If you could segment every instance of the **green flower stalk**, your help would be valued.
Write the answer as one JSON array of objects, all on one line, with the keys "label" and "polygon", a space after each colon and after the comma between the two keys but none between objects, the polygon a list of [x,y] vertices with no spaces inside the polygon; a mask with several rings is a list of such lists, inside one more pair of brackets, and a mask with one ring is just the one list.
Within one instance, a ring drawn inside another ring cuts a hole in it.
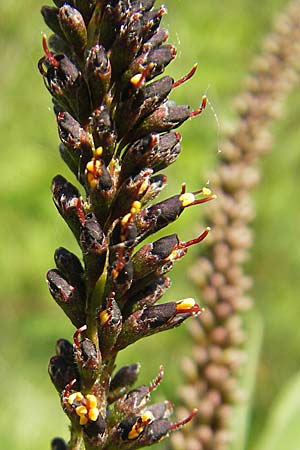
[{"label": "green flower stalk", "polygon": [[238,381],[243,365],[248,360],[243,347],[247,337],[243,321],[242,313],[253,305],[248,292],[252,284],[252,278],[245,273],[244,264],[248,257],[252,242],[252,234],[250,225],[255,215],[255,211],[250,192],[260,179],[259,159],[272,148],[272,136],[269,128],[282,114],[282,106],[288,95],[299,82],[300,65],[298,56],[300,45],[300,0],[293,0],[286,7],[275,23],[273,31],[265,39],[262,52],[254,61],[251,73],[247,79],[245,90],[235,100],[237,119],[235,125],[226,131],[224,140],[220,146],[221,151],[218,167],[209,178],[219,198],[206,211],[206,222],[213,228],[206,254],[198,259],[191,271],[192,278],[201,290],[206,312],[201,321],[196,320],[191,323],[190,331],[194,341],[193,354],[191,358],[185,358],[182,365],[186,380],[179,393],[185,405],[184,410],[195,407],[199,409],[197,416],[188,429],[172,436],[172,449],[177,450],[226,450],[230,448],[238,431],[233,428],[233,406],[247,397],[248,393],[243,392],[240,387]]},{"label": "green flower stalk", "polygon": [[202,241],[210,231],[207,227],[200,236],[184,243],[175,233],[141,246],[143,240],[176,220],[186,208],[214,199],[207,187],[190,194],[184,184],[177,195],[155,203],[155,199],[166,184],[166,176],[159,172],[175,161],[180,153],[181,135],[175,129],[188,119],[201,113],[207,103],[204,96],[199,108],[193,111],[186,105],[178,105],[168,98],[171,92],[194,74],[196,66],[182,79],[175,81],[169,75],[158,78],[176,55],[175,46],[166,43],[169,33],[159,25],[166,11],[164,7],[154,8],[154,0],[118,0],[56,1],[54,7],[44,6],[41,11],[46,23],[54,33],[48,40],[43,36],[44,55],[37,64],[52,98],[61,143],[59,149],[62,158],[82,187],[81,191],[61,174],[52,180],[52,193],[56,208],[75,236],[82,254],[82,260],[63,247],[56,250],[54,256],[56,268],[46,273],[50,294],[75,326],[74,345],[64,338],[57,341],[56,352],[49,364],[50,377],[60,396],[62,408],[70,420],[71,437],[68,444],[58,437],[52,441],[52,450],[73,450],[83,448],[90,450],[136,449],[156,443],[186,423],[197,413],[193,409],[182,422],[171,423],[172,404],[168,401],[148,406],[150,395],[162,379],[164,369],[150,385],[132,389],[140,369],[139,364],[131,364],[115,371],[115,362],[119,351],[140,339],[177,326],[190,317],[198,316],[204,310],[191,298],[157,304],[170,285],[170,279],[166,276],[176,261],[185,255],[189,247]]}]

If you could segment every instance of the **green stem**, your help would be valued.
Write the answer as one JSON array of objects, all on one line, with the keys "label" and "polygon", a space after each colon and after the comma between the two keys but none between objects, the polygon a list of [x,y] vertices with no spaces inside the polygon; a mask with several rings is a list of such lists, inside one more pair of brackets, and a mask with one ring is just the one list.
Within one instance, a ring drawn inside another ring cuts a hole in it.
[{"label": "green stem", "polygon": [[82,447],[82,441],[83,443],[82,434],[82,429],[75,426],[72,424],[71,427],[70,432],[71,430],[71,435],[70,440],[68,444],[68,450],[80,450]]},{"label": "green stem", "polygon": [[96,312],[100,305],[100,302],[102,298],[105,287],[107,274],[106,271],[106,267],[105,267],[101,276],[97,282],[95,287],[89,298],[87,306],[87,329],[86,334],[88,338],[92,340],[92,341],[98,349],[99,347],[98,334],[97,327]]}]

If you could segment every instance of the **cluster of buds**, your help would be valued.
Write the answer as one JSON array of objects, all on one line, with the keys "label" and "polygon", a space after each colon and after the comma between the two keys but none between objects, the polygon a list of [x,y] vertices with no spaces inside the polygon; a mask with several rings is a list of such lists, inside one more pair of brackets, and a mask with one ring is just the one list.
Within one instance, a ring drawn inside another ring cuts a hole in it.
[{"label": "cluster of buds", "polygon": [[177,159],[181,149],[181,136],[175,129],[188,119],[199,115],[206,106],[206,97],[201,98],[199,107],[191,112],[187,105],[178,105],[169,98],[170,93],[194,74],[196,67],[177,81],[167,75],[154,80],[176,56],[175,46],[166,43],[169,33],[159,26],[166,7],[154,8],[154,0],[71,0],[67,2],[54,0],[55,6],[44,6],[41,11],[45,21],[54,34],[42,40],[44,55],[37,64],[52,98],[60,140],[60,155],[75,177],[82,191],[60,174],[52,180],[53,200],[58,211],[75,236],[82,254],[82,259],[64,248],[57,249],[54,256],[56,267],[46,274],[51,295],[75,326],[74,345],[64,339],[58,340],[56,354],[51,358],[49,366],[50,377],[61,397],[62,406],[71,422],[71,438],[68,444],[56,437],[52,443],[52,449],[77,449],[83,445],[90,450],[136,449],[156,443],[191,419],[196,414],[194,409],[179,423],[171,423],[168,418],[173,410],[169,402],[147,406],[151,393],[162,379],[162,369],[157,380],[150,385],[130,390],[138,375],[139,364],[127,365],[114,374],[116,357],[119,351],[143,337],[176,327],[188,318],[199,315],[203,309],[191,298],[157,304],[170,285],[170,279],[166,276],[176,261],[185,255],[189,247],[202,241],[210,231],[208,227],[197,237],[185,243],[175,233],[143,245],[143,240],[176,220],[186,208],[215,199],[207,187],[194,192],[186,192],[185,182],[177,195],[155,203],[155,199],[166,184],[166,176],[159,173]]},{"label": "cluster of buds", "polygon": [[213,227],[205,257],[201,257],[191,270],[191,276],[201,290],[206,312],[201,321],[196,320],[190,323],[190,331],[195,343],[192,358],[186,358],[181,362],[187,383],[180,389],[180,395],[184,402],[183,415],[187,409],[195,407],[199,410],[197,416],[190,426],[187,433],[183,430],[170,438],[173,450],[225,450],[231,447],[236,431],[234,427],[233,407],[235,403],[244,400],[247,393],[243,392],[238,384],[238,378],[247,356],[243,347],[246,336],[241,313],[252,306],[252,300],[247,292],[253,280],[244,273],[243,265],[249,255],[252,239],[249,227],[255,212],[251,201],[250,192],[259,180],[260,173],[257,162],[266,152],[270,151],[272,141],[269,128],[281,113],[284,100],[299,81],[300,69],[299,59],[295,58],[300,48],[300,12],[299,1],[292,1],[275,23],[274,30],[265,41],[261,55],[255,59],[252,72],[246,82],[246,90],[235,100],[235,107],[238,117],[236,125],[228,131],[222,144],[218,169],[209,177],[218,194],[218,201],[211,204],[207,211],[207,223]]}]

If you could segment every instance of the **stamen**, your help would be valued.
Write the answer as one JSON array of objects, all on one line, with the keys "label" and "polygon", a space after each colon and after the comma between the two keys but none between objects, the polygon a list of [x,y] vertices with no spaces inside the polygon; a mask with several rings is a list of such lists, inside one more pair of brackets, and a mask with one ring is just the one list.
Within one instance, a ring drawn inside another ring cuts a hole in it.
[{"label": "stamen", "polygon": [[112,273],[112,278],[115,280],[119,275],[125,264],[124,259],[124,251],[123,247],[118,247],[117,250],[117,260],[113,269],[111,273]]},{"label": "stamen", "polygon": [[184,83],[190,79],[195,73],[197,69],[198,65],[196,62],[190,71],[190,72],[177,81],[173,83],[172,87],[173,89]]},{"label": "stamen", "polygon": [[47,42],[46,35],[43,35],[42,40],[42,44],[44,52],[47,58],[52,65],[56,67],[59,67],[59,63],[51,53],[48,47]]},{"label": "stamen", "polygon": [[204,308],[199,306],[195,301],[193,298],[187,298],[176,302],[176,313],[178,314],[182,314],[187,313],[193,315],[193,316],[198,315],[203,312],[204,312]]},{"label": "stamen", "polygon": [[75,206],[77,211],[78,217],[82,226],[84,226],[86,221],[84,209],[82,202],[80,198],[74,200],[75,202]]},{"label": "stamen", "polygon": [[71,381],[65,386],[62,396],[64,399],[68,399],[70,394],[70,391],[73,385],[76,383],[77,379],[74,379]]},{"label": "stamen", "polygon": [[164,369],[162,365],[161,365],[159,370],[159,374],[157,376],[151,383],[149,387],[149,393],[156,389],[157,387],[161,382],[163,378],[164,374]]},{"label": "stamen", "polygon": [[207,103],[207,99],[206,95],[203,95],[201,104],[199,108],[191,112],[189,117],[191,118],[196,116],[202,113],[202,112],[205,108]]},{"label": "stamen", "polygon": [[79,341],[78,336],[83,332],[87,330],[87,325],[83,325],[83,326],[77,329],[73,336],[74,343],[77,348],[80,348],[81,345]]},{"label": "stamen", "polygon": [[198,410],[196,407],[190,414],[188,417],[176,423],[171,424],[170,429],[171,430],[173,431],[179,428],[180,428],[192,420],[195,415],[197,414]]},{"label": "stamen", "polygon": [[196,238],[185,242],[186,241],[181,241],[176,247],[177,249],[186,248],[199,243],[205,239],[205,238],[211,230],[211,228],[207,226],[203,233]]},{"label": "stamen", "polygon": [[153,69],[154,65],[155,64],[151,63],[149,65],[145,67],[141,73],[137,73],[137,74],[131,77],[130,82],[136,89],[139,89],[144,83],[148,75],[151,71]]}]

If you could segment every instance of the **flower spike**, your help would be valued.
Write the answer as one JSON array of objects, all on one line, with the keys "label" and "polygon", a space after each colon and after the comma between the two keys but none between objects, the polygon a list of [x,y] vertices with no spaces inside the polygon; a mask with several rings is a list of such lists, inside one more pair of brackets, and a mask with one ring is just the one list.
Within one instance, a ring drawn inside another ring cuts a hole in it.
[{"label": "flower spike", "polygon": [[[179,105],[171,99],[173,89],[184,84],[196,73],[197,65],[177,81],[163,72],[177,55],[177,49],[167,41],[169,32],[159,26],[167,9],[163,6],[154,7],[155,0],[96,0],[69,2],[54,0],[55,6],[44,6],[41,11],[45,21],[54,33],[49,40],[42,38],[43,55],[37,64],[45,84],[51,96],[57,123],[60,155],[77,180],[73,184],[60,174],[52,180],[52,195],[57,210],[72,232],[80,250],[79,256],[62,247],[56,250],[54,257],[56,267],[48,271],[47,280],[50,294],[74,325],[73,343],[60,338],[48,367],[50,377],[61,398],[62,406],[71,423],[71,442],[76,435],[76,448],[99,450],[108,449],[132,450],[152,445],[167,437],[170,431],[184,425],[191,417],[172,425],[169,418],[173,411],[171,403],[167,401],[149,405],[151,394],[161,383],[164,373],[162,365],[156,378],[148,385],[132,387],[137,380],[140,364],[129,364],[115,370],[118,352],[144,337],[175,328],[187,319],[200,315],[203,310],[192,298],[157,303],[172,283],[165,274],[171,270],[175,261],[185,255],[189,247],[202,241],[208,233],[208,228],[197,238],[182,243],[175,233],[151,240],[140,246],[143,240],[178,219],[185,208],[209,201],[216,198],[206,186],[195,192],[187,192],[183,182],[180,193],[157,203],[153,202],[166,185],[167,177],[162,171],[175,162],[181,152],[181,134],[175,130],[189,118],[199,115],[207,104],[205,95],[199,108],[191,112],[189,105]],[[61,439],[51,446],[60,445],[65,450],[67,446]]]}]

